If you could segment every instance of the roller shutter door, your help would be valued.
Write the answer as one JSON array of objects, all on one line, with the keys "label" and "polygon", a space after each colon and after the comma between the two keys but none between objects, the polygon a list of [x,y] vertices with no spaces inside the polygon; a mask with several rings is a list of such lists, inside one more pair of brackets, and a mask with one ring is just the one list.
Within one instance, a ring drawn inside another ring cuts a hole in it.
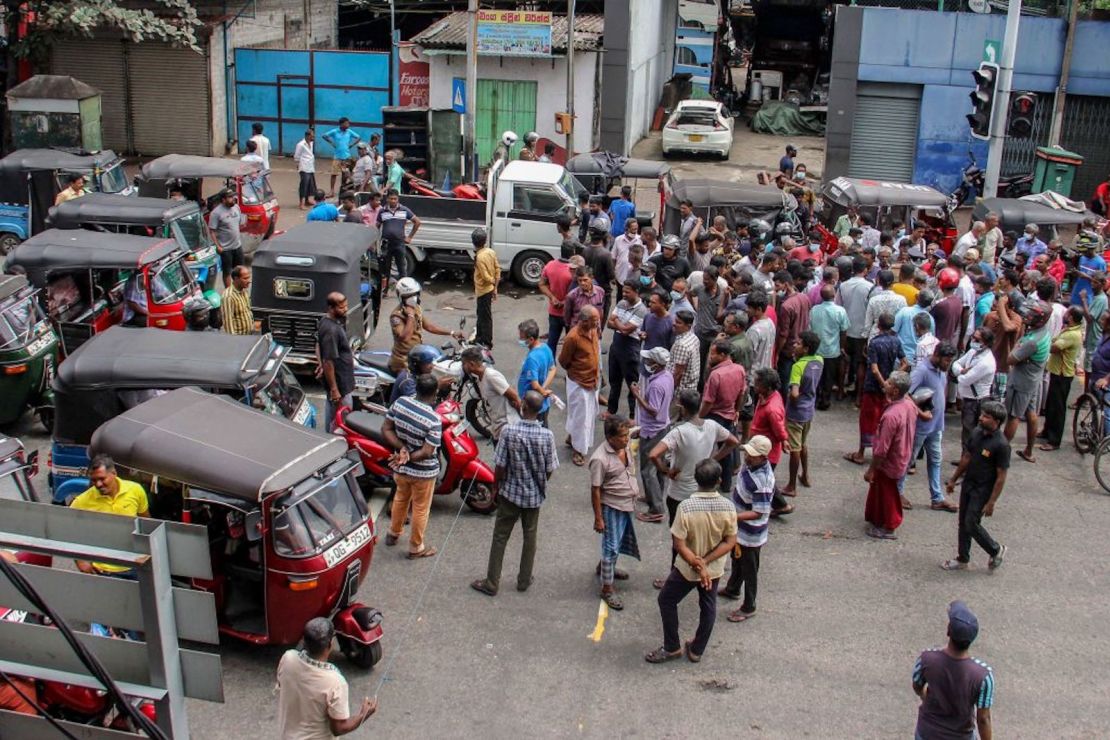
[{"label": "roller shutter door", "polygon": [[124,70],[124,42],[120,40],[63,39],[57,40],[53,48],[52,70],[54,74],[72,76],[102,91],[102,139],[104,147],[122,153],[133,151],[129,135],[129,118],[127,114],[126,81]]},{"label": "roller shutter door", "polygon": [[211,146],[207,59],[203,53],[159,43],[130,44],[128,50],[129,80],[131,95],[135,152],[145,156],[157,156],[173,153],[208,156],[212,154]]},{"label": "roller shutter door", "polygon": [[921,86],[872,83],[860,83],[858,87],[849,161],[849,176],[908,183],[912,181],[917,144],[921,93]]}]

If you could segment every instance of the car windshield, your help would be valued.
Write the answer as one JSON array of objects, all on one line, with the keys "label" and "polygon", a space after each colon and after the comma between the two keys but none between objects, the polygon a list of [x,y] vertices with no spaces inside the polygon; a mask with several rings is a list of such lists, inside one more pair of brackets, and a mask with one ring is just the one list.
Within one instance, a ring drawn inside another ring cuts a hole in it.
[{"label": "car windshield", "polygon": [[342,472],[350,469],[350,462],[342,458],[323,472],[324,482],[306,497],[296,489],[278,499],[274,504],[273,530],[274,546],[277,554],[286,557],[306,557],[321,552],[365,523],[368,510],[351,474]]},{"label": "car windshield", "polygon": [[292,419],[300,407],[305,395],[304,391],[288,366],[282,365],[269,384],[259,393],[255,393],[255,403],[268,413],[282,416],[288,419]]},{"label": "car windshield", "polygon": [[97,189],[102,192],[111,194],[120,193],[128,189],[128,184],[122,161],[100,172],[99,176]]},{"label": "car windshield", "polygon": [[174,259],[166,262],[154,272],[151,285],[151,293],[155,302],[159,304],[167,304],[176,302],[182,299],[193,290],[193,278],[181,259]]},{"label": "car windshield", "polygon": [[0,349],[6,349],[10,347],[17,347],[28,343],[36,325],[45,318],[41,308],[32,295],[28,295],[12,302],[0,309]]},{"label": "car windshield", "polygon": [[184,248],[194,252],[209,247],[212,243],[208,229],[205,227],[202,214],[198,211],[174,220],[170,224],[173,237]]},{"label": "car windshield", "polygon": [[262,175],[256,177],[244,177],[241,193],[241,200],[243,204],[258,204],[268,201],[273,198],[273,191],[266,176]]}]

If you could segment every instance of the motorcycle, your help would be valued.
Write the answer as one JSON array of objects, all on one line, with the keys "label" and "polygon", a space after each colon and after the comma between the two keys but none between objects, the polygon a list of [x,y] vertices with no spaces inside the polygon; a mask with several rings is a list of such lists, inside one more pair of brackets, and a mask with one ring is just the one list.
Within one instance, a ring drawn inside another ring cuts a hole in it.
[{"label": "motorcycle", "polygon": [[[434,495],[446,495],[458,490],[468,506],[477,513],[486,514],[492,513],[496,507],[496,498],[493,493],[494,471],[480,458],[477,444],[469,433],[469,422],[463,419],[458,402],[451,397],[440,402],[435,409],[442,425],[440,450],[441,462],[441,473],[434,491]],[[356,450],[371,481],[375,486],[392,487],[393,470],[389,466],[389,459],[394,450],[386,441],[381,431],[387,409],[373,405],[369,411],[356,411],[343,406],[337,413],[335,431],[346,439],[349,449]]]},{"label": "motorcycle", "polygon": [[[985,184],[985,171],[977,165],[977,160],[970,150],[968,154],[970,162],[963,170],[961,182],[949,197],[951,211],[969,201],[973,203],[977,196],[983,193]],[[1004,198],[1019,198],[1031,194],[1033,189],[1033,173],[1020,175],[1004,176],[999,178],[997,190],[997,197]]]}]

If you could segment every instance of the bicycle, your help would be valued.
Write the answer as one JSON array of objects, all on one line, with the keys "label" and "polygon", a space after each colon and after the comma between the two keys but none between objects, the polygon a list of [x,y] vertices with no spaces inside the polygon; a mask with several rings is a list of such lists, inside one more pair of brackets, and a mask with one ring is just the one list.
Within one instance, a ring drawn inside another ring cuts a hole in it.
[{"label": "bicycle", "polygon": [[1073,441],[1078,451],[1082,455],[1097,451],[1104,440],[1104,406],[1110,405],[1105,399],[1109,394],[1103,394],[1101,398],[1093,392],[1085,392],[1077,399],[1072,423]]}]

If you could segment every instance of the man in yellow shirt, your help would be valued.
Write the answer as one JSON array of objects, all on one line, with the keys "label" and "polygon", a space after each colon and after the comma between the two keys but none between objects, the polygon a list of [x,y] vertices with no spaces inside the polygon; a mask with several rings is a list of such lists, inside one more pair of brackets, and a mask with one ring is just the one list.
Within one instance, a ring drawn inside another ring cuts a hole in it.
[{"label": "man in yellow shirt", "polygon": [[1044,425],[1040,435],[1046,440],[1038,448],[1043,451],[1052,451],[1058,449],[1062,442],[1067,421],[1067,403],[1072,383],[1076,373],[1076,367],[1079,351],[1083,344],[1084,310],[1078,306],[1072,306],[1065,312],[1062,329],[1052,340],[1049,357],[1046,368],[1049,375],[1049,380],[1046,400],[1044,406]]},{"label": "man in yellow shirt", "polygon": [[[73,500],[70,506],[75,509],[131,517],[149,517],[147,496],[141,485],[135,482],[121,479],[117,476],[114,462],[110,456],[102,454],[94,456],[88,465],[88,473],[92,486]],[[132,568],[105,563],[93,563],[77,560],[76,565],[81,572],[127,577],[131,574]]]},{"label": "man in yellow shirt", "polygon": [[85,176],[82,174],[71,174],[68,180],[68,187],[59,192],[54,201],[55,206],[68,201],[82,196],[86,194],[85,187]]},{"label": "man in yellow shirt", "polygon": [[474,286],[477,299],[477,319],[476,342],[492,350],[493,346],[493,335],[492,302],[497,299],[497,287],[501,277],[501,270],[494,250],[488,243],[487,234],[485,228],[477,228],[472,233],[472,241],[475,251]]},{"label": "man in yellow shirt", "polygon": [[911,262],[905,262],[900,266],[899,273],[899,279],[890,287],[894,292],[906,299],[906,306],[912,306],[916,305],[917,297],[919,290],[914,284],[914,280],[916,268]]},{"label": "man in yellow shirt", "polygon": [[234,266],[231,273],[231,286],[225,291],[221,307],[223,322],[223,330],[228,333],[238,335],[246,335],[253,334],[255,330],[255,324],[250,301],[251,272],[249,267],[242,265]]}]

